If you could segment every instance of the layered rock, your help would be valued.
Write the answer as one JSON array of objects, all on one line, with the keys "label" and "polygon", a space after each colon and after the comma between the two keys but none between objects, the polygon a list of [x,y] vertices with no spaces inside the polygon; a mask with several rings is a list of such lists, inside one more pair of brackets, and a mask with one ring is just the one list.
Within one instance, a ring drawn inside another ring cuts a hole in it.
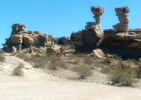
[{"label": "layered rock", "polygon": [[99,45],[101,42],[103,38],[103,32],[101,28],[100,20],[100,16],[104,13],[104,8],[99,6],[97,7],[93,6],[95,7],[91,7],[91,10],[94,15],[95,22],[87,22],[87,25],[85,26],[85,30],[84,30],[77,32],[73,32],[71,35],[71,39],[73,44],[78,47],[89,48],[94,48],[94,47]]},{"label": "layered rock", "polygon": [[129,17],[128,12],[129,14],[129,9],[126,5],[126,7],[115,8],[116,15],[117,15],[120,23],[117,24],[113,26],[116,31],[121,32],[128,32],[129,24]]},{"label": "layered rock", "polygon": [[6,51],[10,51],[14,46],[17,50],[22,50],[24,48],[28,48],[32,46],[38,47],[43,46],[44,46],[44,47],[53,45],[53,42],[55,42],[51,40],[53,40],[52,36],[48,35],[47,34],[36,31],[28,31],[27,33],[26,28],[26,26],[25,25],[17,24],[13,24],[12,26],[12,30],[10,38],[6,39],[6,43],[4,44],[4,48],[2,48]]}]

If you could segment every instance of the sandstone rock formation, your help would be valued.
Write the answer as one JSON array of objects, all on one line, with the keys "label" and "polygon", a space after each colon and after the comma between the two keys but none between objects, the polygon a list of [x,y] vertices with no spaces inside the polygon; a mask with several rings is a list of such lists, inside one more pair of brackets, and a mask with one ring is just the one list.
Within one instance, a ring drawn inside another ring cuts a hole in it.
[{"label": "sandstone rock formation", "polygon": [[[75,46],[77,50],[91,50],[98,46],[101,48],[103,48],[104,53],[107,54],[107,53],[112,54],[110,53],[114,54],[127,58],[132,58],[132,57],[136,58],[140,58],[141,56],[141,29],[137,29],[129,30],[129,19],[128,12],[129,14],[129,9],[126,5],[126,7],[115,8],[116,14],[118,17],[120,23],[117,24],[113,26],[115,28],[113,29],[104,30],[104,33],[101,29],[100,20],[100,16],[104,13],[104,9],[101,7],[92,7],[91,10],[94,15],[96,22],[87,22],[87,24],[84,30],[77,32],[73,32],[71,35],[71,40],[72,42]],[[102,51],[97,51],[100,52]]]},{"label": "sandstone rock formation", "polygon": [[129,24],[129,17],[128,12],[129,14],[129,8],[126,6],[127,7],[115,8],[116,15],[117,15],[120,22],[120,23],[117,24],[113,26],[116,31],[121,32],[128,32]]},{"label": "sandstone rock formation", "polygon": [[16,47],[17,50],[21,50],[25,48],[28,48],[32,46],[37,47],[45,47],[52,46],[54,41],[51,40],[53,40],[52,36],[48,35],[47,34],[36,31],[28,31],[27,33],[26,29],[26,26],[25,25],[17,24],[13,24],[12,27],[12,32],[10,38],[6,39],[6,43],[2,45],[4,45],[4,46],[3,50],[8,52],[11,51],[12,47],[12,46]]},{"label": "sandstone rock formation", "polygon": [[58,38],[58,44],[65,45],[70,45],[71,43],[70,38],[68,37],[60,37],[62,38]]},{"label": "sandstone rock formation", "polygon": [[103,38],[103,31],[101,30],[100,17],[104,12],[104,8],[99,6],[97,7],[93,6],[95,7],[91,7],[91,10],[94,15],[94,18],[96,22],[87,22],[87,25],[85,26],[85,30],[84,30],[77,32],[73,32],[71,35],[71,40],[73,44],[77,47],[90,48],[94,48],[95,46],[99,46]]}]

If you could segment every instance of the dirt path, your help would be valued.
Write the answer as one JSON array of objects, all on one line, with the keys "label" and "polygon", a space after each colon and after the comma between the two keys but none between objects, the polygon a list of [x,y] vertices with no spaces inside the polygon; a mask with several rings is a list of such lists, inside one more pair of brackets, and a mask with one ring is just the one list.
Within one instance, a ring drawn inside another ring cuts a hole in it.
[{"label": "dirt path", "polygon": [[[95,83],[82,82],[72,81],[67,80],[58,78],[46,73],[42,72],[41,70],[32,68],[33,69],[25,69],[25,76],[23,77],[11,76],[12,68],[16,67],[14,65],[21,61],[26,65],[29,67],[31,67],[31,65],[25,62],[18,58],[12,56],[8,56],[6,57],[7,61],[3,64],[0,66],[4,69],[1,71],[0,72],[0,100],[141,100],[141,89],[137,88],[116,87]],[[4,65],[3,67],[1,66]]]}]

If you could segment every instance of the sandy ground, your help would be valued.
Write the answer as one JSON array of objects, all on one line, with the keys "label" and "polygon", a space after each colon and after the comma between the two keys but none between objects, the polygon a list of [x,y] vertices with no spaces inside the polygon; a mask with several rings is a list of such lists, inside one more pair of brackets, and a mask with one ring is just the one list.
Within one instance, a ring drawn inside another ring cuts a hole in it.
[{"label": "sandy ground", "polygon": [[[7,56],[6,59],[7,59],[5,63],[1,64],[0,65],[0,70],[1,68],[0,75],[0,100],[141,100],[141,89],[139,88],[119,87],[112,86],[100,84],[101,83],[95,83],[85,82],[73,81],[59,78],[46,73],[45,73],[39,69],[30,68],[32,67],[32,66],[22,60],[12,56]],[[24,69],[25,76],[21,77],[16,76],[12,76],[12,70],[17,66],[19,62],[23,62],[29,69]]]}]

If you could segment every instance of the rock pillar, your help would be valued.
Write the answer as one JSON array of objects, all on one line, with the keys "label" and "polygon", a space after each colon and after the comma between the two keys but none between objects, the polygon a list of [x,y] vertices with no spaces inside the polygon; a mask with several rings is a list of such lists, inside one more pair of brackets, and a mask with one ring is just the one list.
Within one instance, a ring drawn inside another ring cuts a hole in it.
[{"label": "rock pillar", "polygon": [[128,12],[129,14],[129,9],[126,5],[126,7],[115,8],[116,15],[118,16],[118,19],[120,23],[119,23],[115,25],[113,25],[114,29],[119,32],[128,32],[129,24],[129,17]]}]

